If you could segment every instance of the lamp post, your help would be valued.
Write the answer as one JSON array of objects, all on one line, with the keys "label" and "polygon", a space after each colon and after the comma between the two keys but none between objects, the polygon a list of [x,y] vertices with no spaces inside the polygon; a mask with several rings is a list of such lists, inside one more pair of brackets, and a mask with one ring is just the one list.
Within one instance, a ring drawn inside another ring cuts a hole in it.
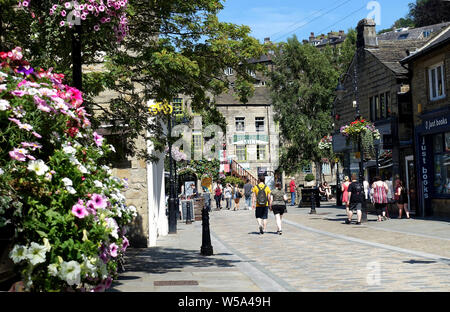
[{"label": "lamp post", "polygon": [[[359,104],[358,85],[357,87],[358,79],[358,74],[357,67],[358,61],[356,61],[354,68],[354,75],[350,75],[349,73],[345,73],[341,75],[339,79],[339,83],[336,89],[336,93],[339,100],[342,100],[343,96],[347,91],[344,86],[341,82],[342,78],[346,76],[352,79],[353,85],[353,92],[354,98],[353,105],[356,109],[355,120],[361,119],[360,108]],[[362,148],[362,140],[361,135],[359,135],[358,142],[358,151],[360,155],[359,172],[359,181],[363,187],[364,184],[364,152]],[[362,222],[367,222],[367,206],[365,200],[362,205]]]},{"label": "lamp post", "polygon": [[170,170],[169,181],[169,198],[168,202],[169,218],[169,234],[177,234],[177,208],[176,206],[177,202],[175,186],[174,171],[174,163],[172,153],[172,144],[171,140],[172,124],[172,113],[168,115],[168,133],[169,155],[169,166]]}]

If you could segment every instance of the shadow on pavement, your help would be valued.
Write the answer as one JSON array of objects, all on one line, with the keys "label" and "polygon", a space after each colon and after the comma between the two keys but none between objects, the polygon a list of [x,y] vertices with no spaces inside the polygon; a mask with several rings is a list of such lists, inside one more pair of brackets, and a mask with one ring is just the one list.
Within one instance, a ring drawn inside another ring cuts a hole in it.
[{"label": "shadow on pavement", "polygon": [[217,256],[227,256],[227,253],[215,254],[214,257],[210,257],[202,256],[199,251],[188,250],[172,248],[152,247],[153,248],[133,249],[128,249],[125,259],[125,272],[141,272],[157,274],[163,274],[169,272],[178,272],[187,267],[196,267],[200,268],[209,267],[221,267],[225,268],[234,267],[234,265],[242,261],[217,258]]}]

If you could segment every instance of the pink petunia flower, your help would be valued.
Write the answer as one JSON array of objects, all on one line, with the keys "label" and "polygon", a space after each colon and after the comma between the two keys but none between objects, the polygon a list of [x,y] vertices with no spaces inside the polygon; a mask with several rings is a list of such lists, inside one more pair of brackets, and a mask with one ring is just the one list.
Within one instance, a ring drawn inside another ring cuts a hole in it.
[{"label": "pink petunia flower", "polygon": [[87,209],[90,214],[95,215],[96,215],[96,210],[95,203],[91,200],[89,200],[86,204]]},{"label": "pink petunia flower", "polygon": [[113,243],[109,245],[109,248],[111,257],[117,257],[118,253],[118,246],[114,243]]},{"label": "pink petunia flower", "polygon": [[25,161],[26,161],[27,150],[20,148],[14,148],[12,152],[11,150],[9,153],[10,157],[16,160],[24,162]]},{"label": "pink petunia flower", "polygon": [[126,250],[129,245],[129,241],[124,235],[122,245],[122,251],[126,251]]},{"label": "pink petunia flower", "polygon": [[89,214],[85,206],[81,205],[77,203],[72,208],[72,214],[74,214],[77,218],[82,219],[89,215]]},{"label": "pink petunia flower", "polygon": [[100,135],[96,133],[98,132],[94,132],[93,135],[94,135],[94,139],[95,143],[97,146],[98,147],[100,147],[102,145],[104,138]]},{"label": "pink petunia flower", "polygon": [[97,194],[93,194],[91,199],[93,204],[96,209],[105,209],[107,206],[107,202],[106,198],[105,198],[101,195]]}]

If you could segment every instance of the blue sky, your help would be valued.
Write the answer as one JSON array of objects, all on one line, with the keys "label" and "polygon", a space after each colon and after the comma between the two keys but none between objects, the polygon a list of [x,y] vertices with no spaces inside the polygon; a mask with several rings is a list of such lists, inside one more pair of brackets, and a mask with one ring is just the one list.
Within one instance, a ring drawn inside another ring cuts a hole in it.
[{"label": "blue sky", "polygon": [[250,26],[252,30],[251,35],[263,42],[264,37],[270,37],[272,41],[277,42],[284,41],[296,34],[299,40],[308,39],[312,31],[317,35],[331,31],[347,30],[351,27],[355,28],[359,20],[368,17],[375,17],[371,14],[375,13],[380,23],[377,27],[377,31],[390,27],[398,18],[403,17],[409,12],[408,4],[414,0],[381,0],[375,1],[365,0],[242,0],[224,0],[225,9],[220,12],[219,17],[221,21]]}]

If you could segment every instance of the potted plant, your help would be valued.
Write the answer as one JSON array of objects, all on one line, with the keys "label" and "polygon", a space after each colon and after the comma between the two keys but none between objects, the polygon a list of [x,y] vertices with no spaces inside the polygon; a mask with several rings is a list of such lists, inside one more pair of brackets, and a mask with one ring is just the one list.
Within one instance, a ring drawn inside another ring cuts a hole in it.
[{"label": "potted plant", "polygon": [[340,132],[345,136],[347,140],[347,145],[351,142],[356,146],[361,142],[361,147],[364,152],[372,157],[375,155],[374,141],[379,140],[381,136],[379,131],[374,125],[374,124],[362,118],[360,118],[347,125],[341,126]]}]

